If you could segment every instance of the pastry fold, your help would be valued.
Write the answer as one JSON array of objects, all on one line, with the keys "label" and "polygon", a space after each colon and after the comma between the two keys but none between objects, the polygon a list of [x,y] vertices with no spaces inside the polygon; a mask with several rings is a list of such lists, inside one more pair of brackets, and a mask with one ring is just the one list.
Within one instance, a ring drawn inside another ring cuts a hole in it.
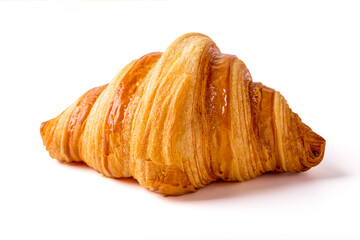
[{"label": "pastry fold", "polygon": [[189,33],[179,37],[163,53],[157,52],[148,54],[131,62],[119,72],[109,84],[89,90],[57,117],[41,124],[41,137],[51,157],[64,162],[83,162],[106,176],[116,178],[133,177],[144,187],[152,191],[168,195],[179,195],[197,190],[216,180],[235,181],[244,181],[270,171],[287,172],[303,172],[320,163],[324,156],[325,140],[303,123],[298,115],[292,112],[283,96],[277,91],[257,82],[253,82],[249,71],[244,63],[234,55],[223,54],[209,37],[198,33]]}]

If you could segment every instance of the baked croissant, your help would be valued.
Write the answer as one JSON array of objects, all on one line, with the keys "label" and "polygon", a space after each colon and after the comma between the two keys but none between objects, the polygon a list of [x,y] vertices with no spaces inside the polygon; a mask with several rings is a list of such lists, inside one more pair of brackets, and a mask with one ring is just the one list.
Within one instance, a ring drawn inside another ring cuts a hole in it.
[{"label": "baked croissant", "polygon": [[222,54],[210,37],[197,33],[189,33],[179,37],[163,53],[157,52],[148,54],[131,62],[117,74],[109,84],[89,90],[57,117],[41,124],[41,137],[51,157],[63,162],[83,162],[106,176],[116,178],[133,177],[144,187],[152,191],[168,195],[179,195],[197,190],[216,180],[235,181],[245,181],[268,171],[287,172],[303,172],[320,163],[324,156],[325,140],[303,123],[298,115],[292,112],[283,96],[277,91],[252,80],[251,76],[245,64],[234,55]]}]

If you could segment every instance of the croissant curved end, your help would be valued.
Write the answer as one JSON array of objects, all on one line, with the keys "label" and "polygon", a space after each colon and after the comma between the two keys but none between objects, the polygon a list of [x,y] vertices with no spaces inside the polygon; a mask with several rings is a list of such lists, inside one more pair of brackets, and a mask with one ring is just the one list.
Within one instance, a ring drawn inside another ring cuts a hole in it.
[{"label": "croissant curved end", "polygon": [[46,122],[42,122],[40,126],[40,130],[41,136],[43,136],[43,132],[46,124],[47,124],[48,121],[44,121]]},{"label": "croissant curved end", "polygon": [[305,131],[304,142],[304,146],[305,144],[307,158],[303,165],[308,168],[313,167],[317,165],[321,162],[324,157],[325,151],[325,147],[326,143],[325,139],[311,130],[311,128],[304,124]]}]

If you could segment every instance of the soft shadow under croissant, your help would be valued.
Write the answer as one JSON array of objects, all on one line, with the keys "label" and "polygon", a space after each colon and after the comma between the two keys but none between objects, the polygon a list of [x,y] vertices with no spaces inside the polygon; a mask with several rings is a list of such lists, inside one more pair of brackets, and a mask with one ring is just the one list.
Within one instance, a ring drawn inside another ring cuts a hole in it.
[{"label": "soft shadow under croissant", "polygon": [[210,37],[197,33],[189,33],[178,38],[163,52],[151,53],[131,62],[115,76],[109,84],[89,90],[57,117],[41,124],[41,137],[51,157],[64,162],[83,162],[107,176],[116,178],[134,177],[144,188],[167,195],[179,195],[199,189],[214,181],[221,179],[227,181],[245,181],[268,171],[289,172],[303,172],[320,163],[324,156],[325,140],[303,123],[298,115],[292,112],[283,96],[278,92],[257,82],[252,82],[251,76],[245,64],[234,55],[222,54]]}]

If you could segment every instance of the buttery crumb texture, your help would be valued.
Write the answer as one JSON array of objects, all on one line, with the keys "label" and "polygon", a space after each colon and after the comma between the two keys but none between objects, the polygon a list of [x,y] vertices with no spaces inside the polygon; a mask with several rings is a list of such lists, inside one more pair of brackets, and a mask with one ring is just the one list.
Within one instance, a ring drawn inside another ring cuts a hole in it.
[{"label": "buttery crumb texture", "polygon": [[109,84],[89,90],[57,117],[41,124],[41,137],[51,157],[64,162],[83,162],[106,176],[116,178],[133,177],[144,187],[152,191],[168,195],[179,195],[194,191],[220,179],[227,181],[244,181],[270,171],[287,172],[303,172],[320,163],[324,156],[325,140],[303,123],[298,115],[292,112],[283,96],[277,91],[257,82],[253,82],[249,71],[243,62],[234,55],[223,54],[209,37],[198,33],[189,33],[179,37],[163,53],[157,52],[148,54],[131,62],[120,71]]}]

